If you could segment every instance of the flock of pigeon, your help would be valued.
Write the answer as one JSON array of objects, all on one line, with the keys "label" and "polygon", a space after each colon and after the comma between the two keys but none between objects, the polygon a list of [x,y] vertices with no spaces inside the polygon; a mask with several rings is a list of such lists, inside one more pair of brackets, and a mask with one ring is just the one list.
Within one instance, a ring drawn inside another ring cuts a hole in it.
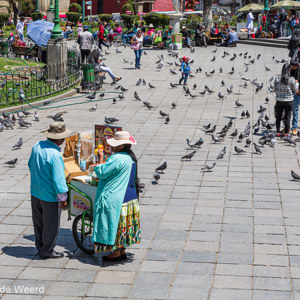
[{"label": "flock of pigeon", "polygon": [[[264,146],[275,147],[276,139],[273,128],[275,124],[270,122],[270,117],[266,114],[267,108],[261,104],[257,111],[258,115],[257,120],[252,126],[250,120],[243,131],[239,131],[236,129],[231,132],[233,124],[237,121],[236,117],[231,118],[220,131],[216,132],[217,126],[210,123],[203,126],[203,130],[206,136],[210,135],[212,144],[222,144],[225,140],[227,136],[232,139],[236,139],[237,143],[234,147],[235,155],[245,155],[253,144],[253,153],[263,156],[263,150]],[[220,91],[216,92],[207,85],[200,91],[196,92],[197,86],[196,82],[191,89],[183,84],[183,93],[193,99],[199,97],[212,96],[217,92],[217,99],[223,100],[234,95],[234,85],[226,86],[225,78],[235,75],[235,68],[232,66],[229,72],[225,73],[222,67],[216,68],[203,72],[201,65],[195,69],[195,74],[201,74],[208,78],[213,78],[214,74],[224,74],[224,79],[221,80],[220,87],[226,88],[224,92]],[[225,59],[228,57],[230,63],[239,58],[243,60],[244,67],[243,74],[238,73],[243,82],[241,87],[245,89],[250,85],[255,86],[255,93],[259,93],[264,87],[264,83],[259,83],[257,79],[251,80],[245,75],[251,66],[261,59],[260,53],[255,57],[251,56],[248,52],[238,54],[234,53],[231,56],[227,51],[223,51],[221,58]],[[33,124],[25,120],[30,113],[22,108],[22,113],[18,111],[17,115],[18,119],[14,115],[3,113],[3,118],[0,118],[0,132],[5,129],[13,129],[17,120],[19,127],[27,128]],[[170,67],[170,73],[174,75],[180,74],[179,70],[180,64],[178,60],[179,52],[172,51],[168,51],[168,56],[176,59],[173,62],[169,61],[165,62],[164,56],[160,55],[155,63],[158,70],[166,66]],[[180,158],[183,161],[191,161],[193,157],[204,142],[203,137],[194,142],[186,140],[190,152]],[[213,168],[217,165],[217,161],[225,157],[226,153],[226,146],[223,146],[215,161],[211,164],[203,166],[202,172],[212,172]],[[128,89],[118,84],[113,90],[121,92],[112,100],[115,105],[119,100],[123,100]],[[167,162],[165,162],[155,170],[153,183],[157,183],[167,166]],[[142,100],[137,91],[134,91],[134,100],[142,102],[145,107],[149,110],[157,108],[149,102]],[[290,136],[282,137],[282,140],[291,146],[296,146],[296,143],[300,141],[300,131],[296,139],[294,139]],[[169,124],[171,115],[159,110],[159,116],[165,119],[165,124]],[[274,90],[273,81],[275,76],[270,76],[269,81],[268,92],[273,94]],[[107,124],[112,124],[119,121],[118,119],[105,116],[104,122]],[[248,110],[242,110],[240,115],[242,119],[250,119],[250,114]],[[49,116],[55,121],[61,121],[64,112]],[[146,80],[141,78],[137,81],[136,86],[147,86]],[[20,149],[23,143],[22,137],[13,147],[13,149]],[[95,90],[92,94],[86,97],[91,101],[96,100],[97,93]],[[4,163],[13,167],[17,163],[17,158]],[[215,62],[218,48],[212,51],[213,56],[209,62]],[[296,180],[300,180],[300,175],[291,170],[292,177]],[[180,84],[169,82],[171,89],[179,88]],[[243,104],[236,100],[235,105],[237,109],[242,109]],[[285,59],[279,60],[273,57],[274,63],[283,63],[287,62]],[[92,112],[97,110],[98,104],[96,103],[88,110]],[[156,88],[152,83],[148,82],[148,88],[152,90]],[[38,122],[39,117],[36,111],[34,114],[34,120]],[[171,105],[171,109],[176,109],[176,104],[174,101]],[[105,92],[101,92],[98,97],[102,98],[105,96]],[[132,63],[124,58],[124,64]],[[196,78],[197,75],[190,74],[190,78]],[[265,71],[272,71],[265,65]],[[122,53],[117,47],[116,54]],[[195,52],[195,48],[191,48],[191,54]],[[269,103],[269,98],[265,97],[265,102]],[[189,63],[194,65],[194,58]],[[113,80],[112,85],[117,85]],[[245,141],[244,148],[241,144]]]},{"label": "flock of pigeon", "polygon": [[[263,149],[266,145],[273,148],[276,143],[276,135],[273,130],[275,123],[270,123],[270,117],[266,114],[267,108],[261,104],[257,111],[258,114],[257,121],[252,125],[250,121],[246,125],[245,129],[239,132],[237,129],[230,131],[234,123],[238,118],[230,118],[229,122],[217,133],[217,126],[210,123],[202,126],[206,136],[210,134],[212,143],[216,144],[220,144],[224,143],[227,136],[237,141],[234,150],[236,155],[245,155],[253,144],[253,153],[259,155],[263,155]],[[185,95],[192,98],[217,95],[217,100],[223,100],[234,95],[234,86],[232,84],[226,88],[225,78],[232,76],[236,73],[235,69],[233,65],[229,71],[225,73],[222,67],[216,68],[203,72],[201,65],[196,69],[195,74],[202,74],[208,78],[213,78],[214,74],[224,74],[224,78],[220,83],[220,87],[225,88],[225,92],[215,91],[207,85],[201,90],[196,93],[197,86],[196,82],[191,88],[182,85]],[[239,71],[238,73],[243,82],[241,86],[244,90],[250,85],[254,86],[256,95],[264,89],[264,82],[258,82],[258,79],[250,80],[246,75],[250,67],[260,60],[261,54],[254,57],[248,52],[233,53],[231,56],[227,51],[223,51],[221,58],[225,59],[228,57],[230,63],[239,58],[243,60],[241,65],[244,65],[243,75]],[[156,63],[156,69],[160,69],[166,66],[170,66],[170,73],[174,75],[180,74],[179,70],[180,64],[178,60],[178,52],[169,51],[168,55],[176,60],[172,62],[168,60],[166,63],[163,55],[158,56]],[[187,139],[187,144],[190,151],[180,159],[183,161],[191,161],[193,157],[204,142],[203,138],[193,142]],[[226,154],[226,146],[224,146],[212,164],[203,166],[202,172],[212,172],[213,168],[217,165],[217,161],[223,158]],[[153,184],[157,184],[160,178],[167,166],[167,162],[165,162],[155,170]],[[157,108],[149,102],[142,100],[137,91],[134,91],[133,99],[142,102],[145,107],[150,110]],[[296,146],[296,143],[300,141],[300,131],[296,139],[294,139],[290,136],[282,137],[281,140],[291,146]],[[113,104],[125,97],[124,93],[129,90],[119,84],[115,89],[123,92],[123,94],[113,99]],[[274,76],[270,76],[267,89],[269,93],[274,93],[274,85],[273,87]],[[159,109],[159,115],[165,119],[165,124],[169,124],[170,120],[170,115]],[[240,119],[250,119],[251,116],[248,110],[243,110],[240,114]],[[137,81],[136,86],[147,86],[146,80],[141,78]],[[242,109],[244,105],[237,100],[234,103],[237,109]],[[273,56],[274,63],[287,63],[286,59],[278,60]],[[291,170],[292,177],[296,180],[300,180],[300,176]],[[217,48],[211,52],[214,54],[210,61],[215,63]],[[173,89],[181,87],[176,83],[170,82],[170,87]],[[111,123],[110,118],[105,117],[106,124],[110,124],[118,120],[114,118]],[[149,82],[148,87],[155,90],[155,86]],[[89,110],[94,112],[97,108],[97,104]],[[272,71],[269,67],[265,66],[265,72]],[[177,104],[173,102],[171,109],[175,109]],[[190,78],[196,78],[197,75],[190,74]],[[265,97],[265,103],[269,103],[269,98]],[[96,97],[96,93],[93,93],[91,100]],[[191,53],[194,53],[195,49],[191,47]],[[124,63],[130,63],[130,61],[124,59]],[[194,58],[189,63],[194,65]],[[99,96],[103,97],[104,93]],[[241,144],[245,142],[244,146]]]}]

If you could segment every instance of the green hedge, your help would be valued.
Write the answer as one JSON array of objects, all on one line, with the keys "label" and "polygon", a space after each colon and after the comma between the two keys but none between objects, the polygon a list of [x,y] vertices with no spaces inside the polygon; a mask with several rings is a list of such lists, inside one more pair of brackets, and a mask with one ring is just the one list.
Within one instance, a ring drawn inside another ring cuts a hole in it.
[{"label": "green hedge", "polygon": [[81,13],[73,12],[67,12],[66,14],[68,21],[72,22],[76,24],[79,20],[81,15],[79,14]]},{"label": "green hedge", "polygon": [[154,26],[156,28],[160,26],[164,28],[165,27],[169,25],[169,18],[167,15],[159,14],[148,13],[144,15],[143,14],[143,18],[147,24],[148,25],[150,25],[151,22]]},{"label": "green hedge", "polygon": [[99,14],[98,16],[102,22],[105,21],[108,23],[108,22],[112,21],[112,15],[108,14]]},{"label": "green hedge", "polygon": [[125,27],[129,29],[129,28],[133,27],[133,25],[137,20],[137,16],[133,15],[122,14],[121,16],[121,20],[122,19],[125,26]]},{"label": "green hedge", "polygon": [[73,3],[69,5],[69,12],[75,12],[80,13],[82,12],[82,8],[81,5],[80,5],[77,3]]},{"label": "green hedge", "polygon": [[40,20],[43,18],[44,14],[37,12],[35,12],[31,14],[32,18],[33,21]]},{"label": "green hedge", "polygon": [[10,17],[10,14],[6,13],[0,13],[0,27],[2,28],[5,23],[7,23]]}]

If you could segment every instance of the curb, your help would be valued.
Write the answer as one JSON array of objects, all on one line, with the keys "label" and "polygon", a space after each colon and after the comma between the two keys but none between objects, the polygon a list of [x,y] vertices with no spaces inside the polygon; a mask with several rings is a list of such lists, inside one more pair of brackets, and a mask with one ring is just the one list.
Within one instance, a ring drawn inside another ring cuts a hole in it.
[{"label": "curb", "polygon": [[[64,98],[70,97],[78,93],[78,88],[76,87],[65,93],[54,97],[38,101],[31,103],[30,104],[34,106],[37,105],[43,104],[46,101],[52,101],[54,102],[60,100]],[[29,108],[33,108],[28,104],[22,104],[24,105],[20,105],[7,108],[0,109],[0,113],[9,113],[18,110],[20,110],[21,107],[25,109]]]}]

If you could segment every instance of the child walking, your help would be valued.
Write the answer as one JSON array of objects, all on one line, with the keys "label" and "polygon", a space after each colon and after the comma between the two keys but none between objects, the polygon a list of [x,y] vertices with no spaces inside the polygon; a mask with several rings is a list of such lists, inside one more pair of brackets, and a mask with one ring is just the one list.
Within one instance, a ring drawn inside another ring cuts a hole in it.
[{"label": "child walking", "polygon": [[181,84],[184,79],[184,85],[187,85],[187,81],[188,77],[191,72],[191,68],[189,62],[189,58],[184,56],[182,60],[181,66],[181,70],[182,76],[180,80],[179,79],[179,84]]}]

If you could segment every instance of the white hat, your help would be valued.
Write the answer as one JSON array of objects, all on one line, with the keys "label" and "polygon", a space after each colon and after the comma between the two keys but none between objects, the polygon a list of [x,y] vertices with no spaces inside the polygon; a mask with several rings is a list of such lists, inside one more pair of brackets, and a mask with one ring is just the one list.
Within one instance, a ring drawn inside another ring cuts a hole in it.
[{"label": "white hat", "polygon": [[150,25],[147,27],[151,28],[150,27],[154,28],[154,26],[151,22]]},{"label": "white hat", "polygon": [[41,132],[48,138],[53,139],[63,139],[68,137],[71,135],[72,131],[66,129],[65,127],[65,123],[63,122],[55,122],[51,124],[50,123],[49,129],[46,129]]},{"label": "white hat", "polygon": [[136,143],[136,142],[132,135],[128,134],[130,133],[126,131],[117,131],[115,134],[114,138],[111,138],[107,140],[107,142],[110,146],[115,147],[126,144],[130,144],[135,145]]},{"label": "white hat", "polygon": [[184,26],[182,26],[182,29],[186,29],[186,27]]}]

